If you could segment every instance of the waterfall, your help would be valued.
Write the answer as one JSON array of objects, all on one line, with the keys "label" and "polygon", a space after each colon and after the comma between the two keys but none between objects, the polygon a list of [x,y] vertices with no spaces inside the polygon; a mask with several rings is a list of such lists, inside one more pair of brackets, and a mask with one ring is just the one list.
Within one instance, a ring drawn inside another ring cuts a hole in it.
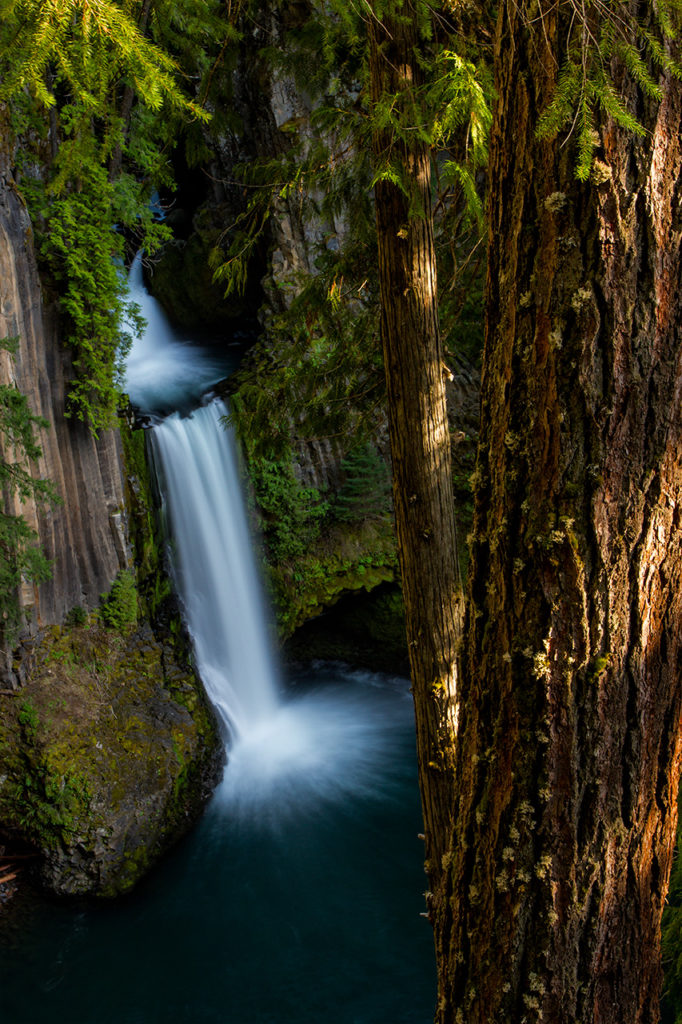
[{"label": "waterfall", "polygon": [[235,452],[224,402],[217,398],[196,406],[212,385],[227,373],[226,361],[201,348],[182,341],[173,330],[156,302],[144,289],[139,255],[131,270],[129,285],[132,299],[139,305],[147,325],[143,335],[134,341],[126,363],[126,390],[138,410],[151,416],[150,442],[169,535],[172,576],[193,643],[198,671],[208,695],[232,740],[248,734],[274,715],[279,703],[277,676],[242,497]]},{"label": "waterfall", "polygon": [[147,326],[142,334],[135,337],[135,325],[129,322],[128,329],[134,340],[126,359],[124,386],[132,403],[143,413],[156,417],[178,410],[189,411],[199,403],[203,394],[228,373],[227,360],[182,339],[172,327],[159,304],[146,290],[143,282],[142,259],[139,253],[132,264],[128,279],[130,299],[138,306]]},{"label": "waterfall", "polygon": [[193,643],[197,669],[209,697],[222,720],[230,744],[228,767],[214,800],[232,822],[245,821],[252,827],[285,828],[286,822],[329,803],[345,805],[350,799],[388,797],[380,781],[385,764],[392,762],[395,739],[405,723],[403,704],[384,701],[386,686],[367,674],[360,696],[352,690],[362,674],[328,673],[319,666],[313,672],[319,685],[295,688],[282,700],[242,497],[235,452],[225,405],[211,390],[230,370],[213,352],[184,341],[170,327],[157,303],[144,290],[139,262],[131,271],[131,291],[147,322],[145,334],[133,344],[126,366],[126,386],[132,402],[151,420],[148,436],[163,507],[174,584]]},{"label": "waterfall", "polygon": [[254,563],[233,445],[225,419],[227,410],[223,402],[217,399],[186,417],[174,413],[152,429],[151,442],[170,533],[173,538],[173,575],[195,650],[198,671],[210,699],[233,734],[243,735],[272,716],[277,707],[275,673],[258,577]]}]

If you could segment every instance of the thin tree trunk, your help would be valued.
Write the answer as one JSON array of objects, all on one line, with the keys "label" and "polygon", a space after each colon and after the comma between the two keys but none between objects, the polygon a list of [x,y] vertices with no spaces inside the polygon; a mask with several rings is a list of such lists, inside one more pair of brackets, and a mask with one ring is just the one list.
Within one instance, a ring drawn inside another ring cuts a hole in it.
[{"label": "thin tree trunk", "polygon": [[458,745],[454,843],[448,856],[447,897],[435,908],[441,1024],[542,1021],[552,1024],[655,1024],[660,990],[659,932],[675,834],[681,732],[682,494],[682,328],[679,202],[682,183],[681,85],[664,79],[665,98],[657,111],[639,96],[639,112],[652,134],[640,141],[605,121],[591,182],[576,183],[572,147],[539,141],[535,131],[543,105],[551,94],[569,28],[558,5],[539,14],[527,4],[503,0],[496,43],[497,101],[491,146],[489,270],[480,445],[476,476],[474,533]]},{"label": "thin tree trunk", "polygon": [[[387,385],[396,521],[416,717],[419,771],[425,823],[426,867],[432,890],[437,887],[451,819],[451,782],[456,686],[456,650],[459,631],[459,588],[457,579],[449,433],[437,309],[436,276],[431,209],[429,148],[421,141],[402,143],[388,130],[376,132],[374,142],[378,166],[389,157],[404,174],[405,191],[389,179],[378,180],[375,190],[382,314],[381,328]],[[416,58],[417,39],[416,18],[370,20],[370,69],[373,106],[376,112],[388,97],[400,96],[409,104],[418,85]]]},{"label": "thin tree trunk", "polygon": [[[123,91],[120,115],[123,139],[128,136],[135,95],[135,90],[129,85],[125,85]],[[116,144],[110,158],[108,175],[110,181],[114,181],[121,173],[123,158],[123,140]],[[143,0],[141,11],[137,22],[139,30],[143,36],[146,32],[151,8],[152,0]]]}]

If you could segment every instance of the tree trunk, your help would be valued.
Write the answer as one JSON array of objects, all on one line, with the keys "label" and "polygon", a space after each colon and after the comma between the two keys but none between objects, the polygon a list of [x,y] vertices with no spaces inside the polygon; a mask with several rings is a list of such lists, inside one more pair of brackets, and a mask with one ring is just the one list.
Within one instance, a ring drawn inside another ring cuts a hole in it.
[{"label": "tree trunk", "polygon": [[600,127],[600,147],[589,184],[576,182],[573,147],[537,139],[535,126],[553,87],[570,28],[560,5],[548,6],[541,19],[529,3],[502,0],[496,44],[497,103],[491,144],[489,269],[480,444],[475,487],[475,520],[458,737],[454,843],[447,859],[446,897],[435,906],[441,1024],[496,1022],[632,1024],[657,1021],[660,984],[659,931],[674,842],[680,757],[682,417],[682,327],[679,208],[682,173],[680,83],[662,80],[665,98],[657,110],[632,88],[630,98],[651,135],[638,140],[606,120]]},{"label": "tree trunk", "polygon": [[[129,133],[135,95],[135,91],[129,83],[123,86],[120,115],[122,139],[116,143],[109,161],[108,175],[110,183],[115,181],[121,173],[123,162],[123,144]],[[147,27],[150,14],[152,0],[143,0],[140,12],[137,21],[137,25],[141,35],[146,35]]]},{"label": "tree trunk", "polygon": [[[396,521],[416,717],[419,771],[424,814],[426,866],[432,889],[437,886],[451,821],[451,787],[459,589],[457,581],[449,431],[446,410],[445,383],[437,311],[436,277],[430,190],[430,150],[423,141],[402,142],[389,128],[375,131],[374,144],[378,166],[390,161],[403,177],[403,189],[387,178],[376,181],[375,191],[382,315],[381,328],[387,387]],[[418,88],[416,54],[418,40],[415,14],[405,5],[406,17],[387,17],[369,22],[371,94],[375,114],[390,96],[411,104]]]}]

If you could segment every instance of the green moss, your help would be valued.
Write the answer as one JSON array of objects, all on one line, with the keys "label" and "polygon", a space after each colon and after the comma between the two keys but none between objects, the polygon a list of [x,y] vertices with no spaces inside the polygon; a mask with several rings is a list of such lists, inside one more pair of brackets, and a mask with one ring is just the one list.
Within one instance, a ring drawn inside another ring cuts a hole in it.
[{"label": "green moss", "polygon": [[107,898],[112,898],[124,894],[132,889],[140,878],[147,872],[154,859],[149,849],[143,844],[134,849],[124,851],[120,870],[115,882],[104,886],[101,895]]},{"label": "green moss", "polygon": [[611,661],[611,654],[608,652],[602,656],[596,658],[588,665],[588,678],[590,682],[597,682],[602,674],[606,671]]},{"label": "green moss", "polygon": [[125,636],[94,623],[86,628],[54,630],[37,652],[36,669],[20,697],[0,696],[0,820],[2,826],[43,852],[42,880],[55,891],[110,895],[127,890],[168,844],[188,828],[217,778],[222,750],[214,718],[199,684],[169,636],[159,642],[147,627]]},{"label": "green moss", "polygon": [[154,619],[159,609],[172,593],[171,584],[164,569],[162,556],[163,542],[155,509],[155,502],[147,458],[146,441],[146,432],[133,426],[132,421],[124,420],[121,425],[121,429],[126,477],[126,502],[130,540],[133,549],[141,616]]},{"label": "green moss", "polygon": [[384,519],[337,526],[322,534],[317,543],[299,556],[269,567],[268,576],[275,607],[280,634],[285,640],[301,625],[335,604],[343,596],[354,591],[370,591],[382,583],[393,582],[397,579],[398,570],[395,540],[390,520]]}]

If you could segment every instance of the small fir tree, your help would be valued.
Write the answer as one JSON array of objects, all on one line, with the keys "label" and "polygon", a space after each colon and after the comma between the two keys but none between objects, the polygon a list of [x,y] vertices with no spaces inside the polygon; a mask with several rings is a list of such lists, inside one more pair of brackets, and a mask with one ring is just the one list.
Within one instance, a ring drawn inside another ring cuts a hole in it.
[{"label": "small fir tree", "polygon": [[336,500],[335,510],[337,519],[346,522],[368,519],[381,518],[391,509],[391,483],[387,465],[370,442],[363,446],[355,448],[346,456],[341,465],[345,478]]}]

